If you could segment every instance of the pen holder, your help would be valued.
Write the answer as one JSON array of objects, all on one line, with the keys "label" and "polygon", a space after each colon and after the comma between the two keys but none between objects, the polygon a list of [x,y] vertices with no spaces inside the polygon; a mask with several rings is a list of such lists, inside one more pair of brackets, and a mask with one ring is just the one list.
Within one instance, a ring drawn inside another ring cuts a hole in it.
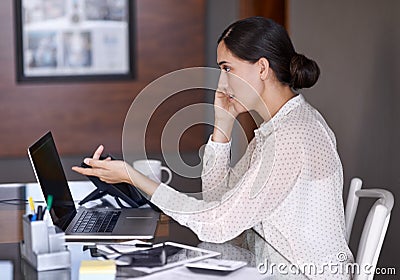
[{"label": "pen holder", "polygon": [[48,227],[47,223],[43,220],[37,221],[31,221],[27,215],[23,215],[23,240],[20,245],[21,254],[24,259],[34,267],[37,271],[41,271],[65,268],[70,267],[71,263],[70,256],[70,252],[66,249],[65,242],[65,237],[64,233],[56,233],[53,227]]}]

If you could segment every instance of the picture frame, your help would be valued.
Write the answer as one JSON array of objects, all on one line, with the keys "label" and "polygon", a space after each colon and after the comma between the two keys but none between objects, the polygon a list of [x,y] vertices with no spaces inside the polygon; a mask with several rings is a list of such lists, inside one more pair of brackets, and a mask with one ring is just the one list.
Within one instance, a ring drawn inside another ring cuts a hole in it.
[{"label": "picture frame", "polygon": [[17,82],[51,82],[64,81],[134,79],[134,6],[133,1],[127,0],[15,0],[16,33],[16,76]]}]

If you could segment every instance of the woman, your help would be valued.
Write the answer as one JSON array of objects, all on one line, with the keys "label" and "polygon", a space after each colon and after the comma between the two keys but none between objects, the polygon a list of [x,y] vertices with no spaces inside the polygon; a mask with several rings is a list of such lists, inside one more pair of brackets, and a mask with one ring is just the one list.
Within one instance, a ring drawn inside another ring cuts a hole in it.
[{"label": "woman", "polygon": [[[319,76],[319,68],[315,62],[296,52],[285,29],[270,19],[254,17],[232,23],[222,34],[218,41],[217,58],[221,71],[220,81],[215,96],[215,129],[205,149],[202,177],[203,189],[203,200],[197,200],[174,190],[168,186],[152,181],[121,161],[98,160],[103,150],[101,145],[92,158],[84,161],[94,168],[88,169],[73,168],[84,175],[95,175],[107,182],[114,183],[122,181],[131,183],[152,197],[151,201],[180,223],[192,229],[202,241],[224,242],[237,236],[246,229],[254,227],[271,244],[292,262],[298,264],[312,263],[322,270],[310,274],[311,278],[326,277],[330,273],[323,264],[338,263],[337,255],[341,253],[348,256],[347,263],[353,258],[345,240],[345,233],[342,194],[343,179],[341,162],[337,153],[335,136],[319,113],[306,102],[295,90],[314,86]],[[256,110],[265,121],[255,132],[255,137],[250,143],[244,156],[232,169],[229,165],[231,132],[235,117],[242,112]],[[335,279],[349,277],[344,275],[335,275]]]}]

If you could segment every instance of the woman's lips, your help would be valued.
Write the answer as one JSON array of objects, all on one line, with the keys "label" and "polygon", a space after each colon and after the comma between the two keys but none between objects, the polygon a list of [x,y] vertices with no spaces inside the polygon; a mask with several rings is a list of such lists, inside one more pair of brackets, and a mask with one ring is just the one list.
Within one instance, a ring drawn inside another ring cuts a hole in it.
[{"label": "woman's lips", "polygon": [[217,90],[217,92],[219,92],[223,94],[230,99],[236,98],[235,97],[235,95],[230,93],[228,93],[225,91],[221,90]]}]

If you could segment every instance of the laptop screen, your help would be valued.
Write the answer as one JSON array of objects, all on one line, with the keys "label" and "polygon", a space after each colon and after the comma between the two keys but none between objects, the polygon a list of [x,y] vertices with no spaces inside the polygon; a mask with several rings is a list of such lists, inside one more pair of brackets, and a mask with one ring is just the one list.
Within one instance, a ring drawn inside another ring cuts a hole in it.
[{"label": "laptop screen", "polygon": [[53,223],[60,228],[65,231],[71,221],[76,213],[76,209],[72,197],[59,156],[51,132],[48,132],[35,143],[29,147],[28,151],[35,174],[44,196],[47,201],[48,194],[53,196],[53,204],[50,213]]}]

